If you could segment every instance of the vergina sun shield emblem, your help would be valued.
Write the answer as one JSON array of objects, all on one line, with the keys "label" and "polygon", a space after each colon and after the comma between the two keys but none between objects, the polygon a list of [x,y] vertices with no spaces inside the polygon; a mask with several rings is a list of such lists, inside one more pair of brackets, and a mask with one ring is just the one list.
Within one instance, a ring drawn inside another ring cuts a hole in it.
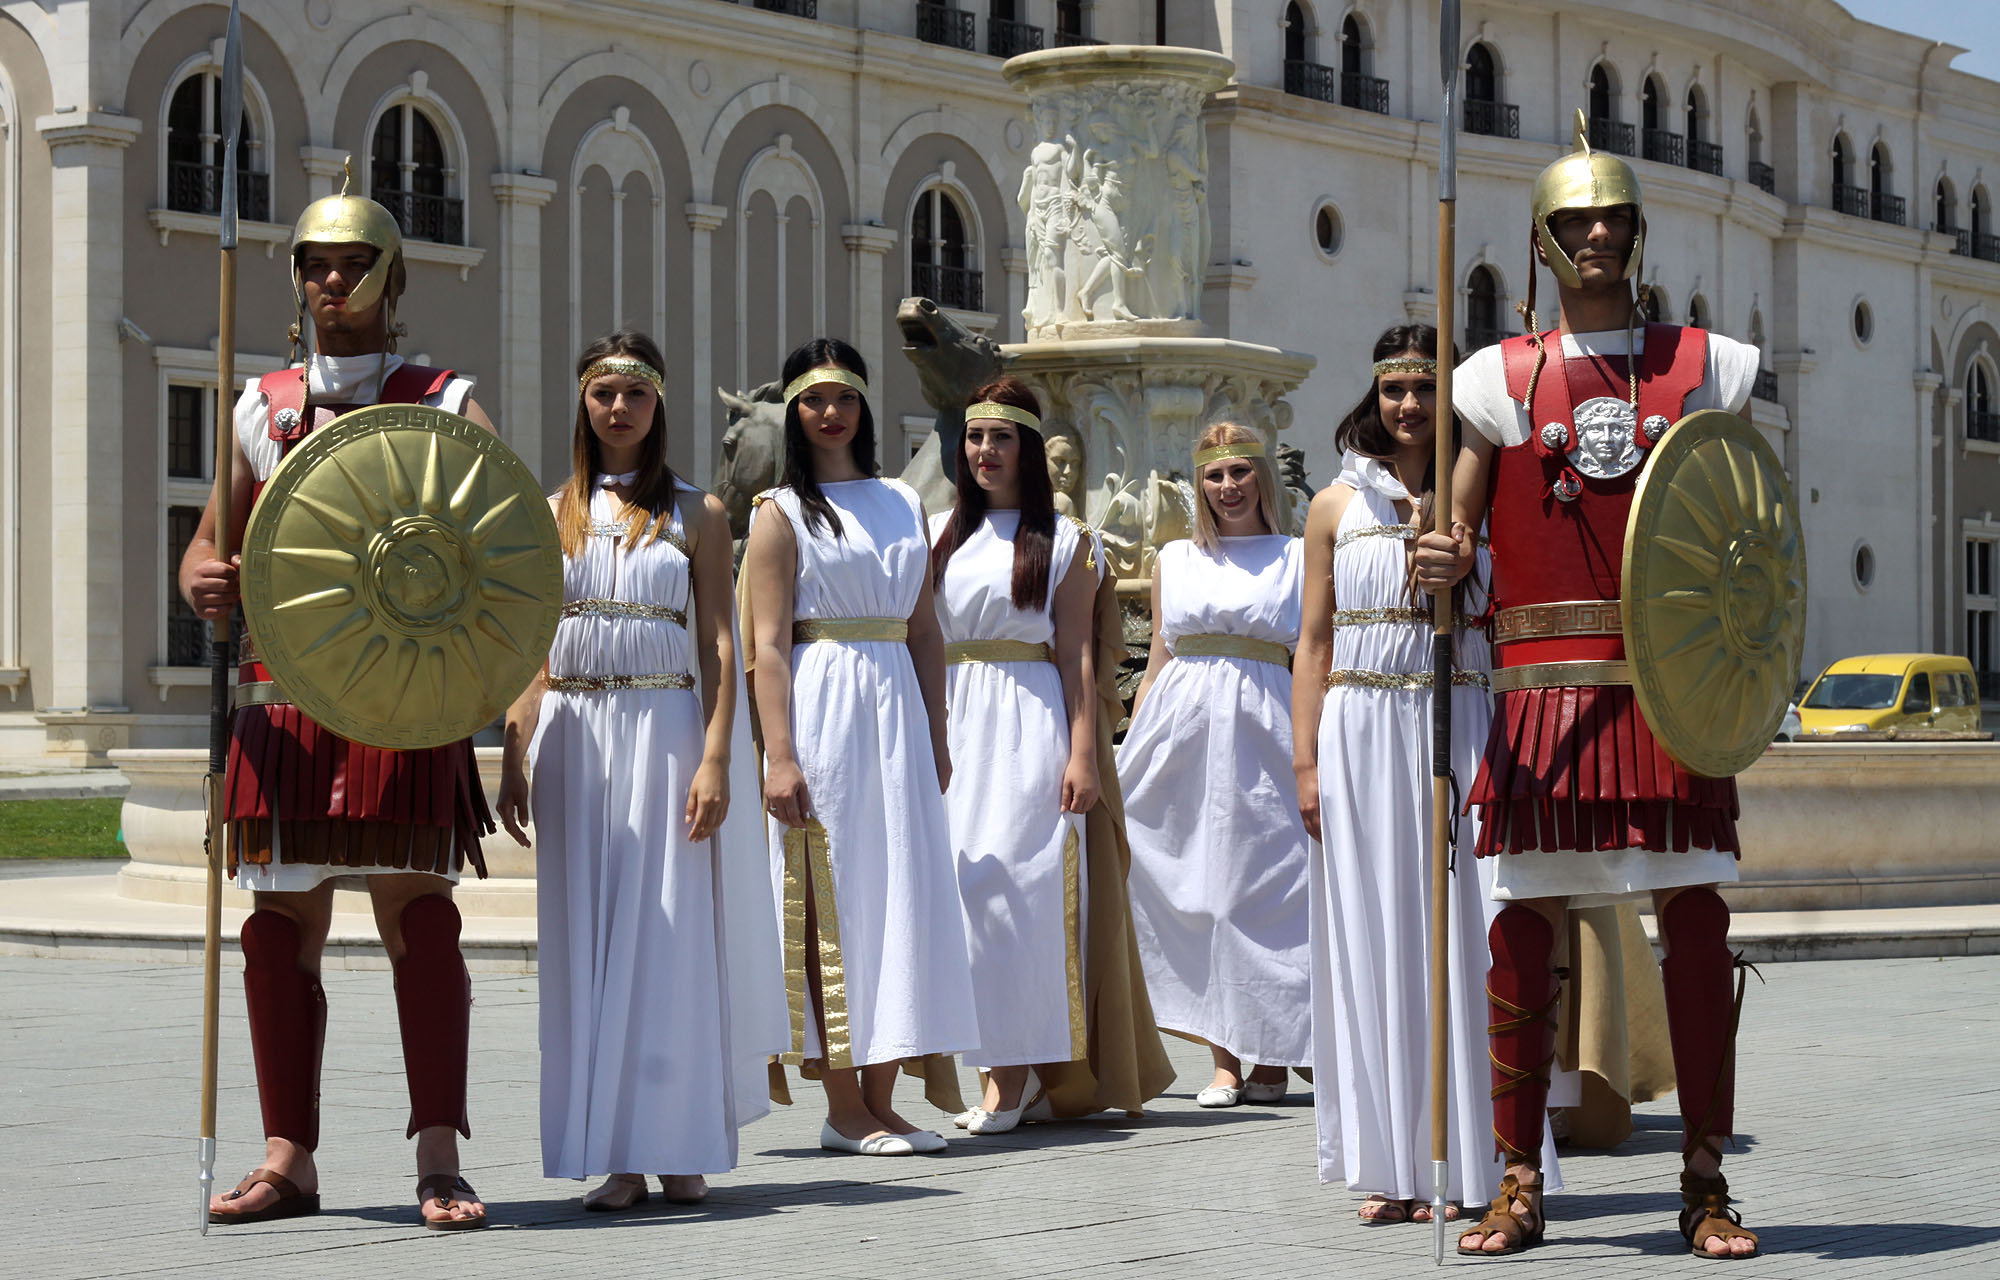
[{"label": "vergina sun shield emblem", "polygon": [[1642,460],[1642,452],[1635,442],[1636,418],[1630,402],[1610,397],[1595,397],[1577,406],[1574,415],[1577,443],[1567,456],[1571,465],[1582,475],[1601,480],[1616,478],[1630,472]]}]

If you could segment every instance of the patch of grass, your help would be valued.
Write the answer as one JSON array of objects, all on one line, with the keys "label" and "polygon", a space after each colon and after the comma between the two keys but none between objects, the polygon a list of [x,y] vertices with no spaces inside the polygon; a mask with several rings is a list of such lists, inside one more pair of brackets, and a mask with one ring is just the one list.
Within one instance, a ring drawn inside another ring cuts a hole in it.
[{"label": "patch of grass", "polygon": [[39,799],[0,801],[0,859],[123,858],[127,853],[120,837],[120,798],[102,797],[70,799]]}]

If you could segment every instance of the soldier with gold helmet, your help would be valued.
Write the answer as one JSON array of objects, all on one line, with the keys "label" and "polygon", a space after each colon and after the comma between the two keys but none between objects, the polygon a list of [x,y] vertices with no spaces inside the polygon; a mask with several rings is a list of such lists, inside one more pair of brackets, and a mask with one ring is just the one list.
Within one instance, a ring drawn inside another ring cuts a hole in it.
[{"label": "soldier with gold helmet", "polygon": [[1473,564],[1473,531],[1486,521],[1491,538],[1495,717],[1470,803],[1482,811],[1477,854],[1495,858],[1489,1001],[1495,1140],[1509,1167],[1491,1211],[1459,1240],[1461,1254],[1515,1254],[1544,1236],[1539,1158],[1557,1025],[1556,954],[1567,910],[1650,894],[1659,923],[1668,1024],[1684,1122],[1681,1232],[1697,1257],[1746,1258],[1758,1247],[1730,1205],[1718,1160],[1733,1129],[1734,1035],[1742,988],[1727,938],[1729,911],[1715,885],[1737,880],[1736,773],[1769,741],[1796,670],[1804,591],[1796,512],[1777,459],[1741,418],[1759,363],[1754,347],[1698,329],[1645,321],[1631,283],[1642,276],[1646,222],[1637,175],[1621,158],[1589,149],[1580,112],[1575,149],[1543,170],[1532,191],[1531,251],[1559,285],[1560,325],[1537,333],[1530,263],[1529,333],[1474,352],[1457,370],[1454,408],[1468,427],[1457,467],[1452,531],[1424,533],[1414,554],[1418,580],[1430,590],[1447,589]]},{"label": "soldier with gold helmet", "polygon": [[[478,838],[493,829],[468,738],[421,750],[388,750],[337,735],[295,704],[256,653],[255,617],[242,649],[223,800],[228,867],[256,905],[241,929],[249,1023],[267,1147],[263,1162],[234,1189],[211,1200],[211,1221],[242,1223],[300,1216],[318,1211],[319,1093],[327,1007],[318,972],[331,920],[334,877],[363,877],[392,967],[411,1103],[408,1134],[417,1138],[419,1213],[432,1230],[485,1226],[485,1207],[459,1173],[457,1136],[470,1134],[465,1103],[471,987],[459,945],[461,919],[451,892],[466,862],[485,875]],[[291,332],[295,358],[309,323],[313,350],[301,364],[250,381],[235,405],[231,546],[242,546],[245,518],[283,460],[314,432],[345,412],[373,404],[427,404],[491,428],[464,375],[409,363],[395,353],[395,311],[406,280],[401,234],[388,208],[345,191],[309,204],[291,237],[297,321]],[[179,569],[182,594],[204,619],[224,616],[239,603],[239,557],[216,559],[213,499]]]}]

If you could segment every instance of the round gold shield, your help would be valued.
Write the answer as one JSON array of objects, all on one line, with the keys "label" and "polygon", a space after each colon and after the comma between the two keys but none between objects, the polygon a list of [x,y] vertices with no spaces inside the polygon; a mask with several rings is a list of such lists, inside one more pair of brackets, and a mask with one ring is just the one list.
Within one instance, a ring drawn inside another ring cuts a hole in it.
[{"label": "round gold shield", "polygon": [[1778,729],[1800,670],[1806,607],[1806,561],[1799,515],[1782,463],[1756,429],[1735,414],[1711,410],[1692,413],[1671,427],[1651,450],[1629,512],[1623,561],[1622,615],[1624,639],[1639,708],[1658,743],[1686,770],[1707,777],[1732,777],[1757,759]]},{"label": "round gold shield", "polygon": [[396,404],[361,408],[309,433],[273,471],[248,519],[240,576],[247,623],[259,656],[288,700],[343,739],[385,748],[416,749],[454,743],[494,720],[526,686],[543,662],[557,625],[562,597],[562,555],[553,516],[530,470],[494,433],[465,417],[420,405]]}]

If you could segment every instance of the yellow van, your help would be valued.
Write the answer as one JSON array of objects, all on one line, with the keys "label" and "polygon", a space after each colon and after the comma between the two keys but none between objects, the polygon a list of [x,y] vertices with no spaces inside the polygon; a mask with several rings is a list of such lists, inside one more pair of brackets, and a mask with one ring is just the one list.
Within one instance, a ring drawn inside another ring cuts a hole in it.
[{"label": "yellow van", "polygon": [[1972,667],[1964,656],[1933,654],[1860,655],[1835,661],[1814,682],[1798,706],[1803,737],[1847,731],[1888,731],[1914,729],[1977,731],[1980,727],[1980,699]]}]

